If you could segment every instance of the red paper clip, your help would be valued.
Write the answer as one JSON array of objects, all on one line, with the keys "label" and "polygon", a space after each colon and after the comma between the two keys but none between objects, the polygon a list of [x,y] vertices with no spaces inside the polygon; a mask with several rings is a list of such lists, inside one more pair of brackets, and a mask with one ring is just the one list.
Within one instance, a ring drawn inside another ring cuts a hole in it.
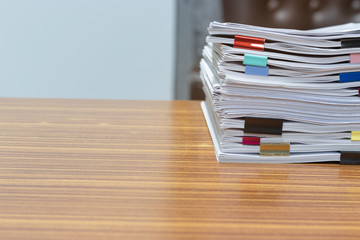
[{"label": "red paper clip", "polygon": [[251,50],[264,51],[264,49],[265,39],[261,38],[251,37],[245,36],[235,35],[234,44],[234,48],[239,48]]},{"label": "red paper clip", "polygon": [[243,136],[242,141],[243,144],[246,145],[260,145],[260,137],[249,137]]}]

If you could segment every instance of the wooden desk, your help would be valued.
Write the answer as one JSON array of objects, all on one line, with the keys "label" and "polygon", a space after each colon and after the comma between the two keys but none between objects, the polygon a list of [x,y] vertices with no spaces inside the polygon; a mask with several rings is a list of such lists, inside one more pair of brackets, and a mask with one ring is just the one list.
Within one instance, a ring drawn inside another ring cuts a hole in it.
[{"label": "wooden desk", "polygon": [[173,101],[40,100],[19,99],[0,99],[0,177],[1,181],[0,202],[0,233],[1,239],[150,239],[258,239],[265,240],[298,239],[360,239],[360,167],[325,164],[220,164],[216,162],[210,137],[200,109],[199,102]]}]

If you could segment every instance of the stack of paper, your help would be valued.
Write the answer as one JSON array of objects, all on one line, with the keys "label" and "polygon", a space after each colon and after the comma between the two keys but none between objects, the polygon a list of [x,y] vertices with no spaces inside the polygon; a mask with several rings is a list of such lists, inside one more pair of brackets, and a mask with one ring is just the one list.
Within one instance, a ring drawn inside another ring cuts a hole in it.
[{"label": "stack of paper", "polygon": [[212,22],[208,29],[207,45],[203,48],[203,58],[200,63],[201,73],[206,99],[202,104],[204,114],[214,145],[218,161],[223,162],[259,162],[282,163],[339,161],[343,164],[360,164],[360,99],[359,95],[360,79],[360,24],[348,24],[313,30],[301,30],[266,28],[240,24]]}]

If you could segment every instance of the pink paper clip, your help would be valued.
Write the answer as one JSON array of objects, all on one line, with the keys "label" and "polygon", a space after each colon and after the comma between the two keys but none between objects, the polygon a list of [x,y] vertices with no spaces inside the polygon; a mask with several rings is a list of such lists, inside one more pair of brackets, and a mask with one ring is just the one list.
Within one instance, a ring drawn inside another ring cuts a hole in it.
[{"label": "pink paper clip", "polygon": [[350,54],[350,63],[353,63],[351,64],[356,63],[360,63],[360,53],[354,53]]}]

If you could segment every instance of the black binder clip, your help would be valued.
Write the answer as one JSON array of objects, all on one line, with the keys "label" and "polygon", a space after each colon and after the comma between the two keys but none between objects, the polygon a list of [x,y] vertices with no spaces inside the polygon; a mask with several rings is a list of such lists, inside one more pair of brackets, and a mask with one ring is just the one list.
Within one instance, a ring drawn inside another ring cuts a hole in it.
[{"label": "black binder clip", "polygon": [[281,119],[263,118],[245,117],[244,120],[245,118],[244,132],[247,133],[267,134],[276,135],[282,135],[283,124],[283,120]]},{"label": "black binder clip", "polygon": [[344,151],[346,152],[341,152],[340,157],[340,164],[343,165],[360,165],[360,152],[356,152]]},{"label": "black binder clip", "polygon": [[347,39],[341,40],[341,48],[356,48],[360,47],[360,38],[355,38],[353,39]]}]

